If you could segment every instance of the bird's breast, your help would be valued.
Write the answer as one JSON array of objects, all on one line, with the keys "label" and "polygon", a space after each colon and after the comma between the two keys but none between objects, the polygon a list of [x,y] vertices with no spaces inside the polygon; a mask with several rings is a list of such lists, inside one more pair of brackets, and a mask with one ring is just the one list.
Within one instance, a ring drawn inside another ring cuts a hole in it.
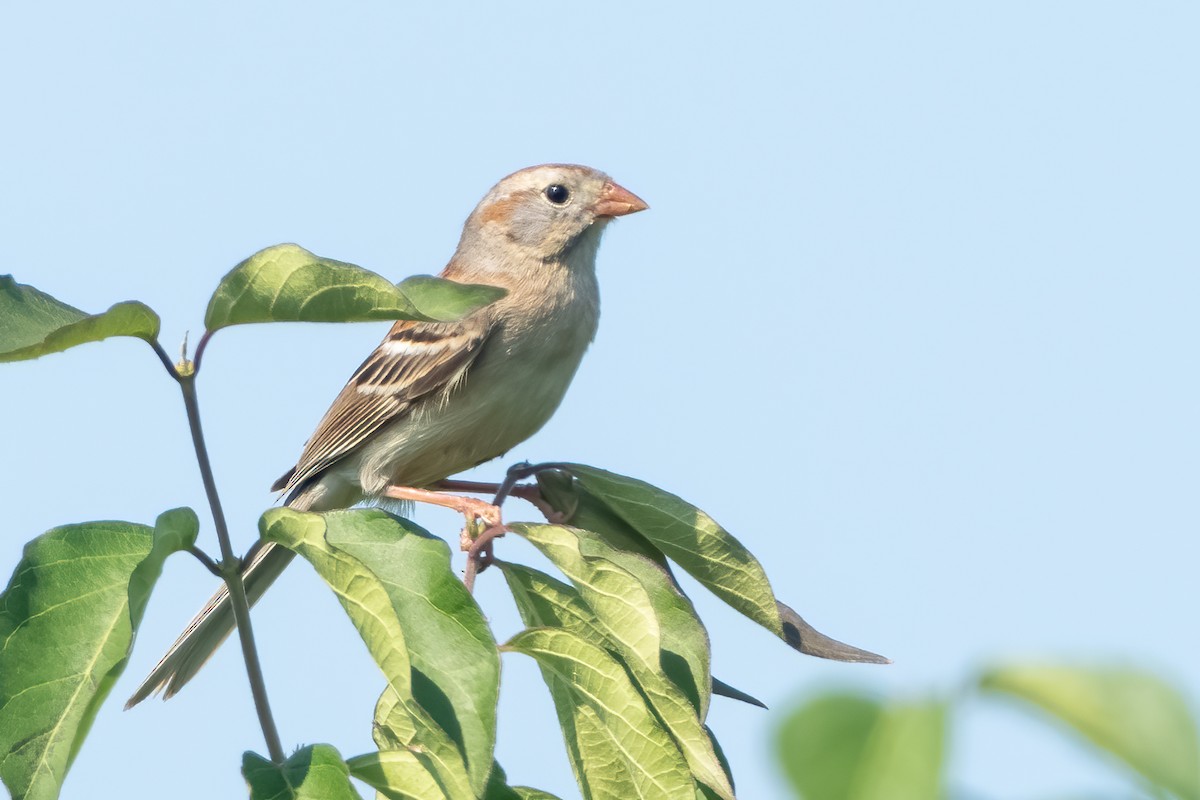
[{"label": "bird's breast", "polygon": [[576,294],[552,299],[566,305],[506,308],[497,303],[497,320],[482,349],[462,380],[449,393],[422,401],[412,413],[386,427],[365,449],[359,462],[359,480],[366,495],[380,494],[387,485],[426,486],[501,455],[539,431],[557,409],[597,328],[598,317],[597,299]]}]

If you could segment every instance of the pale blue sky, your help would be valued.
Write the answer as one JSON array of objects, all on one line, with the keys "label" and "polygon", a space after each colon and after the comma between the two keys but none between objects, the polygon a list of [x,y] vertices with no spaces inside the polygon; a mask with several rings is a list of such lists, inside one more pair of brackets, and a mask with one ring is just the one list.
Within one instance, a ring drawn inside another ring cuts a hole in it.
[{"label": "pale blue sky", "polygon": [[[1198,545],[1200,217],[1200,5],[1184,2],[932,2],[817,4],[495,4],[143,2],[7,4],[0,12],[0,269],[90,311],[136,297],[162,314],[167,349],[200,325],[209,291],[236,261],[282,240],[398,278],[441,269],[473,204],[496,179],[529,163],[573,160],[606,170],[652,207],[609,228],[599,261],[605,303],[599,336],[558,416],[510,459],[583,461],[657,482],[706,508],[761,558],[781,596],[825,632],[894,657],[892,667],[843,666],[801,657],[696,590],[720,677],[765,699],[770,713],[717,699],[710,717],[745,799],[781,796],[768,739],[792,699],[837,684],[919,694],[958,687],[973,668],[1006,656],[1116,660],[1149,666],[1200,696],[1200,636],[1196,631]],[[177,391],[143,343],[119,340],[0,369],[0,413],[6,421],[0,483],[6,519],[0,565],[15,566],[23,541],[56,524],[103,517],[150,521],[164,508],[188,504],[206,514]],[[238,797],[240,752],[263,749],[236,648],[229,645],[179,698],[121,713],[119,706],[215,583],[193,560],[168,563],[127,670],[74,767],[64,797]],[[242,544],[322,411],[382,331],[370,325],[249,327],[220,333],[208,352],[200,388],[219,483]],[[291,569],[255,615],[271,694],[286,745],[328,741],[349,755],[370,749],[369,717],[382,682],[337,605],[309,569]],[[982,797],[1044,798],[1073,789],[1117,793],[1117,775],[1009,709],[978,705],[956,721],[954,784]],[[541,680],[529,661],[505,656],[499,757],[513,780],[577,796]],[[482,575],[478,595],[502,639],[518,627],[498,574]],[[453,540],[454,515],[428,510],[417,520]],[[506,558],[528,557],[520,542],[503,542]]]}]

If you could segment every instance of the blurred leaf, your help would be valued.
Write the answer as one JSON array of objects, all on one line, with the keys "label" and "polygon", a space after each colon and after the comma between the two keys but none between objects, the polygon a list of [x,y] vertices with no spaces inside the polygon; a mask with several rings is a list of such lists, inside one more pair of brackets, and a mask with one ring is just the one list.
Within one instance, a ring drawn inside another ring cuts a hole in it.
[{"label": "blurred leaf", "polygon": [[242,773],[249,787],[251,800],[361,800],[361,796],[349,781],[349,768],[335,748],[325,743],[301,748],[280,766],[252,752],[246,752],[243,757]]},{"label": "blurred leaf", "polygon": [[[733,798],[732,789],[703,728],[701,715],[706,712],[710,693],[708,637],[689,602],[678,592],[669,576],[657,564],[636,554],[617,551],[592,532],[551,525],[513,524],[509,529],[529,540],[565,573],[579,591],[582,599],[593,611],[606,639],[617,651],[685,756],[693,775],[725,798]],[[669,639],[675,649],[665,648]],[[668,679],[667,664],[673,673]]]},{"label": "blurred leaf", "polygon": [[224,277],[211,298],[205,317],[206,328],[211,331],[239,324],[296,321],[323,322],[345,322],[407,319],[418,320],[454,321],[503,296],[505,291],[496,287],[463,284],[427,276],[411,278],[398,286],[377,274],[351,264],[320,257],[294,244],[280,244],[257,252],[239,264]]},{"label": "blurred leaf", "polygon": [[1171,687],[1150,674],[1130,669],[1108,668],[1080,668],[1064,666],[1015,666],[995,669],[985,674],[979,682],[983,690],[1010,694],[1035,705],[1071,726],[1094,744],[1110,752],[1155,786],[1193,800],[1200,797],[1200,740],[1195,719],[1190,715],[1186,700]]},{"label": "blurred leaf", "polygon": [[812,700],[785,719],[777,737],[777,753],[783,769],[800,796],[808,800],[841,800],[851,797],[854,780],[865,758],[870,735],[882,715],[881,703],[860,696],[830,694]]},{"label": "blurred leaf", "polygon": [[166,556],[193,545],[199,525],[191,509],[178,509],[161,514],[155,528],[126,522],[93,522],[56,528],[29,542],[0,603],[0,776],[15,798],[55,798],[100,706],[125,667],[133,636]]},{"label": "blurred leaf", "polygon": [[[760,624],[802,653],[835,660],[874,663],[891,663],[885,657],[839,642],[816,631],[787,606],[777,601],[762,566],[742,544],[705,513],[677,496],[639,480],[581,464],[564,464],[563,469],[576,479],[574,485],[562,479],[563,472],[547,471],[539,474],[539,486],[546,500],[573,526],[596,530],[616,548],[642,553],[654,561],[658,552],[670,558],[728,604]],[[593,498],[608,509],[608,516],[596,508]]]},{"label": "blurred leaf", "polygon": [[687,764],[675,743],[656,718],[620,663],[604,649],[567,630],[551,628],[533,628],[517,634],[501,649],[528,654],[555,677],[558,688],[567,692],[573,705],[579,707],[579,714],[570,719],[585,723],[579,730],[568,734],[568,745],[574,739],[595,747],[597,739],[606,738],[612,741],[609,752],[614,760],[602,771],[590,770],[579,778],[585,798],[654,798],[664,800],[693,800],[697,792]]},{"label": "blurred leaf", "polygon": [[455,786],[464,761],[471,791],[476,795],[484,790],[493,761],[499,679],[499,655],[489,629],[477,605],[451,570],[448,545],[411,523],[376,509],[337,511],[319,515],[274,508],[263,516],[263,537],[301,553],[333,588],[395,692],[383,721],[400,746],[419,748],[437,763],[440,777],[449,786]]},{"label": "blurred leaf", "polygon": [[160,319],[151,309],[139,302],[118,303],[102,314],[89,315],[29,286],[16,283],[11,275],[0,275],[0,362],[24,360],[62,351],[74,346],[115,336],[130,336],[153,342],[159,333]]},{"label": "blurred leaf", "polygon": [[777,736],[777,755],[790,782],[804,800],[927,800],[942,797],[941,778],[944,749],[946,707],[941,703],[883,705],[875,701],[855,695],[830,694],[814,699],[787,717]]}]

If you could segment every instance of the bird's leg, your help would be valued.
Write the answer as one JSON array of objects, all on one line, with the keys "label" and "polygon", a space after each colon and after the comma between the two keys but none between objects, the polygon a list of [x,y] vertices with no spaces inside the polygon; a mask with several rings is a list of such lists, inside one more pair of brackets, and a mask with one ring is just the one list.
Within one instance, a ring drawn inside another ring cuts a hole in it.
[{"label": "bird's leg", "polygon": [[464,576],[464,584],[468,592],[473,592],[474,579],[477,574],[492,564],[494,560],[493,545],[493,540],[499,536],[504,536],[505,529],[501,526],[489,528],[481,533],[471,544],[467,551],[467,565]]},{"label": "bird's leg", "polygon": [[508,468],[505,480],[501,483],[478,482],[446,479],[434,484],[433,488],[438,491],[463,492],[481,494],[494,494],[492,505],[498,508],[508,496],[515,496],[534,504],[551,523],[557,524],[563,522],[562,515],[547,504],[543,498],[537,484],[518,482],[527,478],[535,476],[540,472],[555,469],[564,469],[565,465],[553,463],[532,464],[528,462],[521,462]]},{"label": "bird's leg", "polygon": [[[446,479],[433,484],[432,489],[418,489],[400,486],[388,486],[383,496],[394,499],[424,502],[453,509],[467,516],[467,523],[460,535],[460,548],[469,554],[464,581],[469,591],[473,586],[475,575],[494,562],[493,541],[504,534],[506,530],[501,517],[500,506],[509,495],[516,496],[533,503],[552,523],[562,522],[562,516],[543,499],[537,484],[519,482],[547,469],[561,469],[562,465],[550,463],[533,465],[526,461],[509,467],[504,481],[500,484]],[[495,494],[491,504],[458,494],[445,494],[445,492],[464,492],[478,494]],[[481,531],[475,524],[477,518],[484,524]]]},{"label": "bird's leg", "polygon": [[[470,552],[481,535],[493,530],[499,531],[487,538],[488,543],[497,536],[504,534],[504,522],[500,515],[500,506],[493,504],[456,494],[445,494],[427,489],[415,489],[409,486],[390,486],[384,490],[384,497],[394,500],[413,500],[417,503],[426,503],[439,506],[456,511],[468,519],[458,537],[458,547],[464,552]],[[483,523],[481,529],[475,524],[476,518]],[[486,557],[492,558],[489,550]]]},{"label": "bird's leg", "polygon": [[483,521],[488,528],[503,526],[499,507],[474,498],[446,494],[431,490],[400,486],[388,486],[383,493],[386,498],[422,502],[448,508],[464,515],[467,519],[468,525],[477,518]]}]

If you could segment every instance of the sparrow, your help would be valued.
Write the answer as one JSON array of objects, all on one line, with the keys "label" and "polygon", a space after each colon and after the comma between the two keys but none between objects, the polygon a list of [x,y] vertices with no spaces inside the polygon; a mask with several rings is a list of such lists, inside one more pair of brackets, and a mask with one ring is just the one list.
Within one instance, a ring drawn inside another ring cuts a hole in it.
[{"label": "sparrow", "polygon": [[[505,296],[456,323],[398,321],[351,377],[306,443],[298,462],[271,488],[285,493],[284,505],[297,510],[317,512],[394,499],[440,501],[430,487],[454,474],[496,458],[537,432],[557,409],[597,329],[600,299],[594,264],[602,233],[611,219],[647,209],[646,203],[599,171],[580,165],[551,164],[526,168],[504,178],[489,191],[466,220],[457,249],[440,276],[455,282],[493,285],[507,290]],[[126,704],[127,709],[160,689],[167,700],[192,678],[235,627],[227,591],[223,586],[197,615]],[[291,561],[294,552],[260,540],[248,554],[242,576],[249,601],[253,604]]]}]

